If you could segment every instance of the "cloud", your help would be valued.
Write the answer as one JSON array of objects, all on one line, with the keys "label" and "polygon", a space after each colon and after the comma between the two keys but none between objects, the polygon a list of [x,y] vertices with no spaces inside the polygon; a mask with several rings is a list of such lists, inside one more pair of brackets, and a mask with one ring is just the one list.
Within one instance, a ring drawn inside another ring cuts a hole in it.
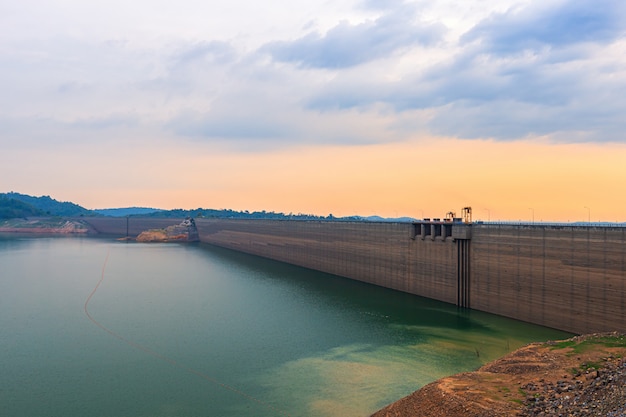
[{"label": "cloud", "polygon": [[560,142],[624,142],[622,133],[626,127],[626,121],[619,115],[626,111],[626,63],[613,60],[613,49],[623,50],[626,44],[621,43],[615,47],[600,48],[589,52],[589,58],[569,61],[553,60],[551,54],[540,56],[523,56],[516,59],[505,60],[483,55],[475,55],[459,66],[458,62],[418,80],[432,87],[420,95],[405,86],[406,95],[395,94],[395,100],[404,97],[405,101],[394,101],[395,106],[407,108],[425,108],[430,102],[435,113],[429,124],[434,133],[471,139],[488,137],[499,140],[509,140],[522,139],[531,136],[545,136]]},{"label": "cloud", "polygon": [[624,2],[617,0],[599,0],[592,2],[585,0],[571,0],[548,3],[538,3],[522,8],[516,8],[503,13],[494,14],[477,25],[462,37],[463,43],[480,40],[488,52],[497,54],[518,53],[527,50],[540,50],[547,47],[557,48],[585,42],[608,43],[624,35]]},{"label": "cloud", "polygon": [[[596,2],[552,0],[547,3],[528,1],[513,9],[499,2],[497,12],[484,2],[469,2],[461,7],[451,0],[430,3],[418,2],[368,0],[342,3],[329,14],[302,14],[274,32],[271,20],[258,23],[263,29],[231,28],[232,39],[209,28],[176,37],[133,38],[133,31],[121,35],[102,29],[103,37],[81,37],[70,31],[32,38],[17,32],[0,47],[1,125],[12,138],[29,137],[56,142],[95,141],[107,135],[125,138],[165,138],[231,146],[241,149],[274,149],[286,146],[375,143],[401,141],[421,133],[466,138],[520,139],[533,135],[549,136],[558,140],[623,141],[616,132],[624,131],[626,106],[626,27],[622,2],[603,0]],[[307,22],[325,30],[302,29]],[[310,10],[322,10],[311,1]]]},{"label": "cloud", "polygon": [[390,140],[379,117],[372,113],[372,118],[365,121],[363,112],[354,109],[320,112],[305,105],[305,99],[327,82],[327,78],[318,71],[287,66],[268,61],[266,57],[253,52],[239,55],[229,63],[217,65],[209,62],[179,63],[170,66],[167,73],[153,88],[162,89],[186,83],[190,88],[184,92],[189,98],[177,101],[173,111],[162,124],[165,129],[177,136],[187,138],[199,144],[213,144],[247,152],[282,148],[292,146],[329,144],[346,145],[373,143]]},{"label": "cloud", "polygon": [[236,111],[199,112],[191,110],[182,112],[165,125],[180,135],[196,138],[230,142],[234,140],[248,143],[262,141],[282,141],[289,132],[288,126],[276,120],[260,117],[252,113],[247,109],[242,108]]},{"label": "cloud", "polygon": [[182,46],[180,50],[175,53],[173,60],[180,64],[189,64],[195,62],[199,62],[230,63],[238,57],[235,49],[230,43],[223,41],[214,41],[202,41]]},{"label": "cloud", "polygon": [[89,130],[103,130],[117,128],[136,128],[140,123],[139,119],[136,115],[125,113],[120,114],[101,115],[97,117],[83,118],[64,123],[65,126],[69,128],[75,128]]},{"label": "cloud", "polygon": [[365,9],[378,10],[391,10],[406,6],[406,0],[363,0],[360,5]]},{"label": "cloud", "polygon": [[426,23],[422,22],[414,23],[414,11],[404,5],[376,19],[357,24],[352,24],[344,20],[323,35],[315,32],[311,32],[300,38],[293,41],[279,41],[268,43],[259,50],[269,54],[275,61],[296,63],[305,68],[319,68],[338,69],[356,66],[377,59],[388,57],[402,50],[415,45],[432,45],[441,40],[444,30],[444,26],[438,23]]},{"label": "cloud", "polygon": [[625,30],[621,3],[603,1],[602,6],[609,10],[597,10],[586,2],[572,1],[553,4],[549,7],[538,7],[531,3],[528,7],[494,15],[478,23],[440,59],[416,67],[415,71],[393,79],[381,75],[365,78],[354,74],[337,76],[307,100],[310,108],[326,111],[354,108],[367,109],[382,105],[396,114],[397,120],[402,123],[402,114],[425,110],[430,113],[426,124],[433,134],[471,139],[487,137],[498,140],[513,140],[536,136],[547,136],[554,140],[568,142],[590,141],[601,142],[624,142],[621,134],[626,128],[626,121],[618,115],[626,113],[626,62],[624,53],[626,49]]},{"label": "cloud", "polygon": [[267,96],[251,94],[242,95],[233,91],[217,99],[209,110],[199,111],[192,109],[181,110],[164,127],[179,137],[184,137],[198,144],[223,147],[243,152],[266,151],[304,145],[357,145],[377,143],[389,138],[385,121],[373,112],[370,118],[365,118],[362,112],[352,109],[327,113],[312,112],[290,103],[287,97],[280,92],[275,96]]}]

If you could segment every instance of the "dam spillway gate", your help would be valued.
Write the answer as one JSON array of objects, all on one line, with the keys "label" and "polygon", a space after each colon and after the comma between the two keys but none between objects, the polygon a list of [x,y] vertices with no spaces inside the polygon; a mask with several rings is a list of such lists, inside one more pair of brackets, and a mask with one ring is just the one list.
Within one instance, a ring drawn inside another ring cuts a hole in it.
[{"label": "dam spillway gate", "polygon": [[465,308],[470,308],[470,250],[470,239],[465,240],[456,240],[457,250],[457,306]]},{"label": "dam spillway gate", "polygon": [[421,239],[423,242],[429,240],[433,242],[439,241],[444,242],[451,240],[455,248],[455,271],[456,293],[455,303],[458,307],[467,308],[471,307],[470,299],[471,257],[470,253],[471,247],[471,225],[458,221],[461,219],[453,219],[441,221],[440,219],[424,219],[424,221],[412,223],[410,237],[412,240]]}]

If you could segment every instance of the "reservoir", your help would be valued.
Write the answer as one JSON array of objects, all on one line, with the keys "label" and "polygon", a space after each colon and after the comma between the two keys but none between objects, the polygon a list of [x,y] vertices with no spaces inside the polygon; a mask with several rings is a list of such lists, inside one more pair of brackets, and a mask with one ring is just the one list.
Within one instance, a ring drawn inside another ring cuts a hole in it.
[{"label": "reservoir", "polygon": [[138,244],[99,238],[32,237],[0,235],[0,408],[6,416],[37,417],[89,417],[259,416],[364,417],[436,379],[459,372],[473,370],[529,342],[567,338],[570,334],[475,311],[459,310],[456,306],[204,244]]}]

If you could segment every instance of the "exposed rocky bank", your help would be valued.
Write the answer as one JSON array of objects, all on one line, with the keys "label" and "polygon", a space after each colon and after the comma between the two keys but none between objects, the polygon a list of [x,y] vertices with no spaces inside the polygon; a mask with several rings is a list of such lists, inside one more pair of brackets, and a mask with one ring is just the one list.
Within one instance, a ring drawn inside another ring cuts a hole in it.
[{"label": "exposed rocky bank", "polygon": [[501,416],[532,417],[560,416],[565,417],[601,416],[606,417],[626,417],[626,336],[617,332],[579,336],[562,341],[530,344],[473,372],[459,374],[436,381],[375,413],[372,417],[497,417]]},{"label": "exposed rocky bank", "polygon": [[199,237],[196,225],[193,218],[186,218],[184,221],[177,225],[169,226],[164,229],[154,229],[145,231],[139,234],[136,239],[139,242],[167,242],[184,241],[188,242],[193,241],[198,241]]},{"label": "exposed rocky bank", "polygon": [[0,221],[0,232],[17,233],[57,234],[88,234],[95,233],[92,227],[83,221],[49,217],[43,218],[29,218],[25,219],[21,218]]}]

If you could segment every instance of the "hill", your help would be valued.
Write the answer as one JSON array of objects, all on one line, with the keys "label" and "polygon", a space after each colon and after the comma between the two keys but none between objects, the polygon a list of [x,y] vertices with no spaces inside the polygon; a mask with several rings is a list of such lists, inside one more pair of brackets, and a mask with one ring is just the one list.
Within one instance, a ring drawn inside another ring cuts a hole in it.
[{"label": "hill", "polygon": [[199,208],[195,209],[178,209],[157,211],[143,215],[141,217],[178,218],[192,217],[197,218],[217,218],[240,219],[302,220],[330,220],[353,221],[361,221],[360,217],[348,217],[340,218],[334,217],[331,213],[327,216],[321,216],[310,214],[306,214],[300,213],[296,214],[290,213],[287,214],[273,211],[269,212],[264,210],[252,212],[248,211],[237,211],[229,209],[210,209]]},{"label": "hill", "polygon": [[[343,221],[408,222],[415,220],[409,217],[393,218],[385,218],[377,216],[364,217],[358,216],[336,217],[331,214],[324,216],[300,213],[295,214],[270,211],[237,211],[229,209],[204,209],[206,208],[164,210],[155,208],[139,207],[115,208],[107,208],[90,210],[71,202],[60,202],[48,196],[37,197],[13,192],[0,193],[0,197],[6,200],[0,208],[5,207],[0,213],[1,218],[16,218],[32,216],[58,216],[65,217],[88,216],[103,216],[118,217],[133,216],[167,218],[183,218],[187,217],[204,218],[248,219],[281,220],[312,220]],[[23,203],[17,210],[17,201]]]},{"label": "hill", "polygon": [[162,211],[161,209],[150,208],[142,207],[129,207],[127,208],[118,208],[98,209],[94,209],[93,212],[106,216],[115,217],[121,217],[137,215],[144,215],[151,214]]},{"label": "hill", "polygon": [[[13,200],[21,202],[39,211],[38,213],[29,214],[30,216],[41,215],[66,216],[77,216],[94,215],[95,213],[85,208],[70,202],[60,202],[48,196],[35,197],[28,195],[12,192],[7,193],[0,193],[0,197],[9,200]],[[15,217],[25,217],[24,215]]]},{"label": "hill", "polygon": [[38,216],[45,215],[44,212],[29,204],[12,198],[7,198],[1,195],[0,196],[0,219],[22,218],[32,216]]}]

